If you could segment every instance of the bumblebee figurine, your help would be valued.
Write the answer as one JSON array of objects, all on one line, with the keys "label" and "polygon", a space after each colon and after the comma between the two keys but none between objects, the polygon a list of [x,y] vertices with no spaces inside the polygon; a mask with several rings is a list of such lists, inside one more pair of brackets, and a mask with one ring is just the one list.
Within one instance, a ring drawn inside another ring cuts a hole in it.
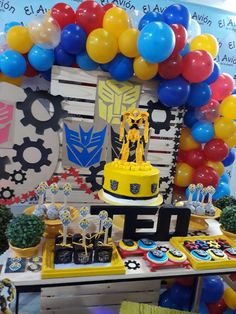
[{"label": "bumblebee figurine", "polygon": [[[149,116],[149,112],[143,112],[136,108],[131,111],[124,112],[121,118],[120,130],[120,134],[119,141],[123,142],[120,154],[120,160],[124,162],[128,161],[130,154],[130,148],[131,144],[135,144],[135,159],[136,163],[141,164],[144,162],[144,146],[148,143],[149,129],[149,122],[148,120]],[[130,127],[126,136],[125,134],[125,129],[126,124]],[[143,136],[141,133],[139,128],[143,127]]]}]

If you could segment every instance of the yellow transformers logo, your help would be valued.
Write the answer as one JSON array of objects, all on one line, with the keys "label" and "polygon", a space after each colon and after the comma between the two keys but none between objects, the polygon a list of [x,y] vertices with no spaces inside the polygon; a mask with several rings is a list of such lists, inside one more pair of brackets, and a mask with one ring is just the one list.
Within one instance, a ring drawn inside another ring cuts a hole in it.
[{"label": "yellow transformers logo", "polygon": [[132,82],[118,82],[111,79],[104,80],[100,79],[97,86],[98,107],[98,111],[99,117],[106,121],[107,123],[112,124],[120,124],[120,118],[123,113],[124,112],[135,108],[138,101],[140,97],[141,91],[141,85],[130,83]]}]

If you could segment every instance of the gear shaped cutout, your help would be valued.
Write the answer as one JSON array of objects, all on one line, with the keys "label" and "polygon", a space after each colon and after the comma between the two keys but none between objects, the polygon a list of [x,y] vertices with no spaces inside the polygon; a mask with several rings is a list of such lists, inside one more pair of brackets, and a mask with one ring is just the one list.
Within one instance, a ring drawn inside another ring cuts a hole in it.
[{"label": "gear shaped cutout", "polygon": [[[35,127],[36,133],[41,135],[44,134],[44,130],[51,129],[56,132],[60,129],[59,120],[68,116],[68,111],[62,109],[62,105],[63,97],[58,95],[56,96],[50,94],[46,91],[32,91],[29,87],[24,91],[27,95],[26,99],[22,102],[18,102],[16,105],[17,109],[22,110],[24,114],[24,118],[21,119],[21,123],[25,126],[31,125]],[[32,111],[32,107],[34,102],[39,99],[46,99],[52,104],[54,108],[54,112],[52,116],[48,120],[44,121],[38,119],[34,116]]]},{"label": "gear shaped cutout", "polygon": [[27,180],[26,177],[26,172],[24,172],[21,170],[13,170],[15,171],[11,174],[10,175],[11,181],[15,183],[16,185],[19,184],[23,184],[25,180],[26,181]]},{"label": "gear shaped cutout", "polygon": [[8,200],[15,196],[14,191],[13,189],[10,189],[10,187],[5,187],[7,188],[2,187],[0,191],[0,199],[7,200]]},{"label": "gear shaped cutout", "polygon": [[[41,167],[44,166],[48,166],[52,163],[51,162],[48,158],[49,154],[53,153],[52,152],[51,148],[45,148],[43,144],[44,144],[44,142],[41,138],[36,141],[32,141],[29,137],[25,137],[24,139],[23,137],[23,143],[20,145],[16,144],[12,147],[16,152],[16,156],[12,158],[14,162],[19,162],[22,166],[22,170],[26,171],[30,169],[32,169],[37,173],[41,171]],[[35,148],[40,152],[41,156],[37,162],[28,162],[24,157],[25,150],[29,149],[27,148]]]},{"label": "gear shaped cutout", "polygon": [[[159,134],[161,130],[164,130],[169,131],[171,127],[170,124],[171,121],[175,120],[175,115],[171,112],[171,108],[168,108],[164,106],[161,102],[157,101],[158,102],[154,102],[151,100],[147,102],[148,108],[147,112],[149,113],[149,123],[150,127],[154,129],[155,133],[155,134]],[[160,110],[165,112],[166,116],[166,117],[165,121],[161,122],[154,121],[153,118],[153,112],[156,110]]]},{"label": "gear shaped cutout", "polygon": [[7,172],[6,169],[5,170],[7,164],[10,164],[10,160],[9,157],[5,156],[4,157],[0,157],[0,179],[8,179],[10,175],[11,174]]},{"label": "gear shaped cutout", "polygon": [[130,270],[135,270],[140,268],[140,263],[136,262],[138,261],[132,260],[127,260],[129,261],[125,261],[124,265],[126,265],[124,266]]},{"label": "gear shaped cutout", "polygon": [[99,165],[96,167],[92,166],[89,168],[90,174],[85,180],[86,182],[91,184],[91,189],[93,192],[98,191],[102,188],[102,185],[98,182],[96,176],[97,178],[98,173],[104,170],[104,167],[106,163],[105,161],[101,161]]}]

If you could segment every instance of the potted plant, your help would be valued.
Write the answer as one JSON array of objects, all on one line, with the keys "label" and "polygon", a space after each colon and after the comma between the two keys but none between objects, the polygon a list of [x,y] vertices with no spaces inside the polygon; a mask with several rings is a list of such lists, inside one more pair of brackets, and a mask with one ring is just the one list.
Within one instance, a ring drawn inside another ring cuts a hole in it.
[{"label": "potted plant", "polygon": [[44,223],[41,219],[36,216],[32,215],[21,214],[11,220],[7,227],[6,234],[7,240],[8,238],[9,245],[13,252],[15,257],[25,257],[23,258],[31,257],[37,254],[44,231],[45,227]]},{"label": "potted plant", "polygon": [[236,240],[236,205],[230,205],[224,208],[223,209],[220,218],[221,230],[225,235],[235,240]]},{"label": "potted plant", "polygon": [[0,255],[4,253],[9,247],[7,239],[5,233],[7,226],[9,222],[13,217],[13,215],[9,208],[4,205],[0,205]]},{"label": "potted plant", "polygon": [[229,206],[234,206],[232,205],[236,206],[236,199],[232,196],[226,196],[224,197],[223,197],[215,201],[214,204],[216,207],[222,210],[226,207]]}]

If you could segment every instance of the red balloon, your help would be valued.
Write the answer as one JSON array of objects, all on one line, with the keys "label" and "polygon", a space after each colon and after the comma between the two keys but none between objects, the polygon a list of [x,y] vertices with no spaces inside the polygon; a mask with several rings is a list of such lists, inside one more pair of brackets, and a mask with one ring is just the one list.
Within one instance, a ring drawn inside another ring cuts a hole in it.
[{"label": "red balloon", "polygon": [[116,7],[117,6],[112,3],[108,3],[103,6],[103,10],[106,12],[107,11],[111,8]]},{"label": "red balloon", "polygon": [[75,13],[71,6],[65,3],[58,3],[54,5],[51,10],[51,15],[58,23],[61,29],[63,29],[66,25],[75,23],[76,17],[75,18]]},{"label": "red balloon", "polygon": [[100,28],[102,28],[103,24],[103,19],[105,12],[102,6],[96,2],[87,0],[87,1],[82,2],[78,7],[76,13],[76,23],[85,30],[87,34],[88,34],[95,29]]},{"label": "red balloon", "polygon": [[200,166],[194,171],[193,178],[193,183],[195,184],[202,183],[204,187],[206,187],[211,185],[215,187],[218,185],[219,181],[219,176],[216,171],[212,168],[207,166]]},{"label": "red balloon", "polygon": [[172,53],[172,55],[175,55],[179,53],[185,46],[187,42],[187,39],[188,35],[187,31],[184,26],[183,26],[179,24],[171,24],[170,26],[172,29],[175,35],[176,41],[174,49]]},{"label": "red balloon", "polygon": [[219,111],[219,102],[213,99],[212,98],[209,103],[203,106],[195,108],[195,115],[198,120],[206,120],[212,122],[213,122],[220,116]]},{"label": "red balloon", "polygon": [[24,55],[23,55],[25,59],[26,63],[26,73],[25,71],[24,76],[29,77],[33,77],[37,75],[38,75],[37,69],[36,71],[31,65],[28,60],[28,55],[26,54]]},{"label": "red balloon", "polygon": [[227,305],[225,303],[223,297],[222,299],[215,303],[209,304],[207,304],[207,309],[208,307],[209,314],[223,314],[227,307]]},{"label": "red balloon", "polygon": [[183,58],[183,67],[182,74],[185,79],[191,83],[196,83],[201,82],[207,79],[213,71],[214,63],[212,56],[206,51],[200,50],[194,50],[196,51],[191,51],[186,54]]},{"label": "red balloon", "polygon": [[208,159],[215,162],[218,162],[223,160],[228,156],[229,152],[229,148],[227,144],[221,139],[213,139],[207,143],[206,144],[204,147],[204,153],[207,158]]},{"label": "red balloon", "polygon": [[211,84],[210,87],[212,91],[212,98],[220,101],[221,100],[230,95],[231,95],[234,89],[234,81],[233,77],[229,74],[225,73],[221,73],[223,74],[220,74],[216,81]]},{"label": "red balloon", "polygon": [[200,148],[201,149],[196,149],[187,151],[186,154],[186,163],[190,165],[191,167],[196,168],[202,165],[204,160],[204,155],[202,149]]},{"label": "red balloon", "polygon": [[185,162],[186,158],[187,152],[180,149],[178,153],[178,156],[177,163],[184,162]]},{"label": "red balloon", "polygon": [[175,78],[181,74],[182,72],[182,57],[179,55],[177,55],[173,56],[173,55],[163,62],[159,63],[159,67],[158,72],[162,78],[163,77],[165,79],[171,79]]}]

